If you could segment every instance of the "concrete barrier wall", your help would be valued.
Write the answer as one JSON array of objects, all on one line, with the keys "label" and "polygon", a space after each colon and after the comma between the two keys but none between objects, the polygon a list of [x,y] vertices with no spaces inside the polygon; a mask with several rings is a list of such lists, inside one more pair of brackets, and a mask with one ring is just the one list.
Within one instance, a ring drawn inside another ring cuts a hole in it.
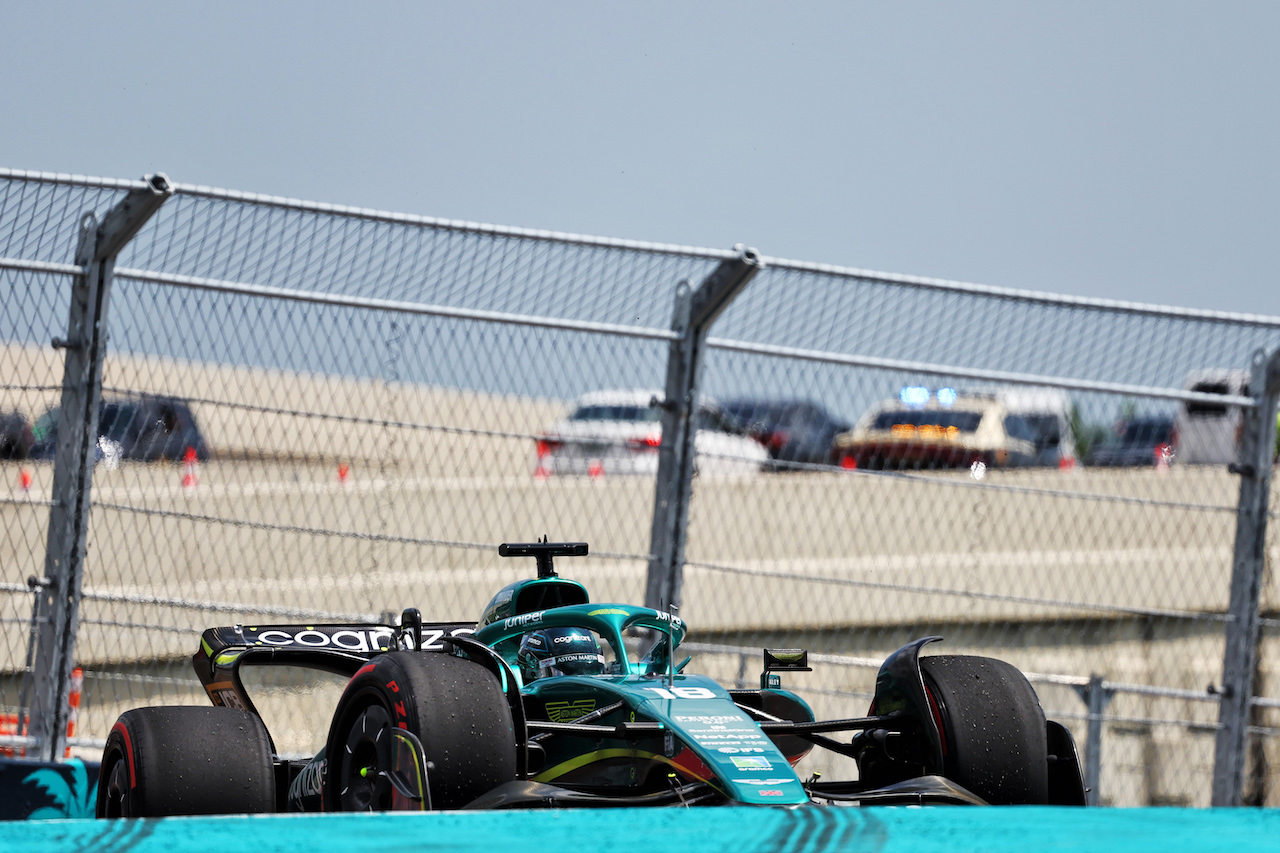
[{"label": "concrete barrier wall", "polygon": [[[198,486],[185,490],[181,465],[128,463],[95,473],[95,505],[85,583],[85,619],[114,599],[137,597],[288,607],[339,614],[374,614],[415,603],[443,619],[475,618],[493,591],[530,568],[496,556],[496,544],[550,534],[553,539],[589,541],[597,552],[630,556],[579,560],[566,567],[605,597],[642,598],[653,483],[642,478],[536,480],[531,476],[453,478],[353,469],[345,485],[328,464],[256,464],[219,460],[200,466]],[[1230,514],[1169,527],[1185,534],[1171,541],[1161,529],[1145,535],[1148,506],[997,492],[998,483],[979,489],[938,489],[956,516],[984,511],[1017,519],[1023,511],[1042,518],[1065,504],[1072,520],[1042,537],[1024,537],[1016,522],[973,532],[968,541],[934,535],[891,512],[814,526],[801,554],[779,547],[797,539],[770,536],[790,507],[830,503],[837,492],[867,492],[855,500],[869,507],[898,504],[918,497],[921,484],[882,477],[817,474],[698,482],[694,508],[714,502],[716,517],[695,514],[689,548],[684,615],[701,630],[722,632],[919,623],[938,619],[1013,622],[1095,617],[1117,608],[1223,613],[1230,579]],[[5,506],[7,578],[15,583],[40,570],[52,465],[38,463],[28,495],[37,507]],[[140,626],[84,634],[80,652],[86,662],[136,656],[137,645],[125,635],[145,624],[192,627],[208,623],[210,614],[151,604],[133,614]],[[1140,474],[1089,472],[1070,485],[1112,487],[1111,480]],[[167,656],[187,649],[176,637],[146,644],[152,656]],[[1169,478],[1198,478],[1210,489],[1226,478],[1213,471],[1190,471]],[[20,624],[7,623],[9,649],[19,647]],[[0,474],[11,485],[19,480],[17,465],[5,464]],[[1263,602],[1274,608],[1277,582],[1272,577]],[[1128,529],[1125,534],[1097,535],[1105,528]]]}]

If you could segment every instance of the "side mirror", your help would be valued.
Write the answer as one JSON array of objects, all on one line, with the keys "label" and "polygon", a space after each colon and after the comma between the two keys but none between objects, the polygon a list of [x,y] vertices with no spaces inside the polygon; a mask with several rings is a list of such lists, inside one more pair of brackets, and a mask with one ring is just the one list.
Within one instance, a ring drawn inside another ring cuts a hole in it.
[{"label": "side mirror", "polygon": [[812,670],[808,665],[807,657],[808,653],[806,649],[764,649],[764,666],[761,678],[761,689],[776,689],[781,687],[781,676],[776,673],[782,672],[807,672]]}]

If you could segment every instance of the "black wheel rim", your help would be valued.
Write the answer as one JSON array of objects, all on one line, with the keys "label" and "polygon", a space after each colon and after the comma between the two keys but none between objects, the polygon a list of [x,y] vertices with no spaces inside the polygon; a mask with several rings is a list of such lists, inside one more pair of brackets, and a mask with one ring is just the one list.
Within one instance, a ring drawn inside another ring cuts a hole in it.
[{"label": "black wheel rim", "polygon": [[343,753],[339,758],[341,768],[339,797],[342,811],[380,811],[390,809],[392,788],[389,782],[379,774],[381,770],[387,769],[389,739],[382,736],[392,725],[388,711],[378,703],[365,708],[354,720],[343,746]]},{"label": "black wheel rim", "polygon": [[105,800],[105,813],[101,816],[108,818],[130,817],[128,775],[127,761],[124,756],[116,754],[116,761],[111,765],[107,778]]}]

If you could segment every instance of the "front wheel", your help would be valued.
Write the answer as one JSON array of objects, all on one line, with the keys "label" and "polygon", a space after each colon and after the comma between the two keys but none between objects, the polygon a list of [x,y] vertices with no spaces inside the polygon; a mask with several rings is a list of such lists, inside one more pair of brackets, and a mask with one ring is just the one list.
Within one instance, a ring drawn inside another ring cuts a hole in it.
[{"label": "front wheel", "polygon": [[943,775],[993,804],[1047,804],[1049,797],[1047,736],[1045,715],[1032,686],[1018,669],[1003,661],[983,657],[942,655],[919,658],[929,703],[942,732]]},{"label": "front wheel", "polygon": [[[379,811],[401,808],[453,809],[461,807],[500,784],[516,779],[516,741],[510,708],[495,676],[481,664],[447,654],[400,651],[380,655],[353,678],[341,698],[328,736],[324,806],[327,811]],[[389,737],[393,728],[407,730],[419,740],[427,773],[426,792],[429,802],[415,803],[406,800],[389,778],[395,759]]]},{"label": "front wheel", "polygon": [[109,734],[101,763],[95,816],[104,818],[260,813],[275,811],[274,768],[271,743],[260,718],[248,712],[224,707],[176,706],[135,709],[122,714]]}]

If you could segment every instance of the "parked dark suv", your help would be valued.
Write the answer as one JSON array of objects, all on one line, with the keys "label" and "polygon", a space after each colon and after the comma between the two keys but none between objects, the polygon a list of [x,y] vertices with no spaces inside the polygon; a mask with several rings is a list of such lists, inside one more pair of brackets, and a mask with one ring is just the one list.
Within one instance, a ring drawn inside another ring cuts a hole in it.
[{"label": "parked dark suv", "polygon": [[782,400],[738,399],[722,404],[723,410],[745,425],[748,434],[764,444],[775,464],[769,467],[775,470],[786,470],[788,466],[780,463],[834,464],[835,460],[831,442],[836,435],[849,429],[849,424],[833,416],[819,404],[805,400]]},{"label": "parked dark suv", "polygon": [[[209,450],[187,402],[177,398],[148,395],[104,400],[100,406],[98,429],[100,438],[119,444],[120,458],[140,461],[183,460],[189,447],[194,450],[197,460],[204,461],[209,457]],[[33,429],[35,440],[32,456],[36,458],[53,458],[55,452],[60,409],[54,407],[38,419]]]},{"label": "parked dark suv", "polygon": [[32,428],[24,415],[16,411],[0,412],[0,459],[26,459],[32,451],[34,443],[34,438]]},{"label": "parked dark suv", "polygon": [[1096,467],[1140,467],[1166,464],[1173,459],[1176,441],[1173,418],[1168,416],[1152,416],[1119,421],[1113,427],[1111,433],[1101,445],[1091,449],[1086,459],[1086,465]]}]

